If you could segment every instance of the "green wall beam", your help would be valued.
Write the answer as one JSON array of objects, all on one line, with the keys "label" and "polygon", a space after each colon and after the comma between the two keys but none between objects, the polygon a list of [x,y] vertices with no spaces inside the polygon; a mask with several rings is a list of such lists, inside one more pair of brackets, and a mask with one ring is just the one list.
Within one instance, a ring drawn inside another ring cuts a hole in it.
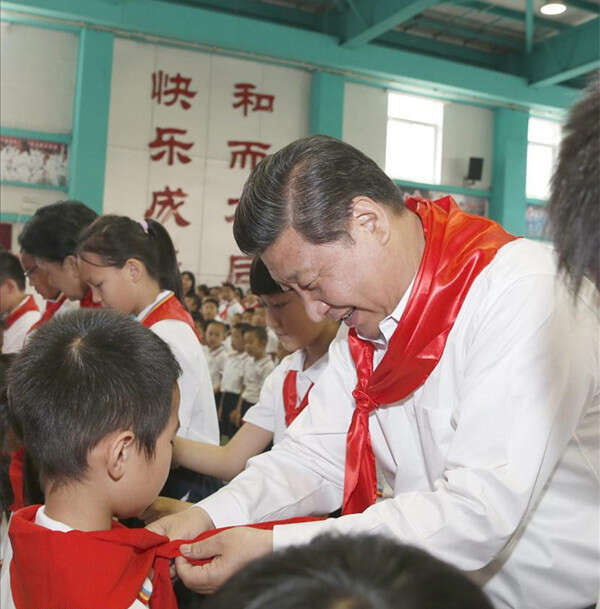
[{"label": "green wall beam", "polygon": [[354,0],[351,7],[346,10],[340,17],[340,28],[339,32],[342,39],[341,47],[350,48],[358,48],[425,10],[439,3],[439,0],[382,0],[375,2],[368,0]]},{"label": "green wall beam", "polygon": [[600,18],[596,18],[566,32],[534,46],[533,51],[529,59],[529,74],[531,84],[538,87],[549,86],[573,78],[600,68]]},{"label": "green wall beam", "polygon": [[[476,0],[460,3],[464,6],[471,6],[487,13],[499,16],[505,19],[518,22],[523,23],[524,19],[524,12],[513,10]],[[549,19],[536,15],[535,20],[536,24],[552,29],[560,31],[570,29],[571,26],[562,22]]]},{"label": "green wall beam", "polygon": [[593,14],[600,14],[600,7],[597,3],[591,2],[584,0],[566,0],[566,4],[575,8],[589,12]]},{"label": "green wall beam", "polygon": [[257,56],[305,63],[325,70],[346,72],[351,76],[367,76],[375,80],[395,81],[428,89],[433,86],[444,93],[474,97],[495,103],[503,103],[550,112],[569,107],[578,99],[579,93],[571,88],[557,86],[541,89],[529,86],[527,78],[406,51],[391,49],[371,43],[358,49],[341,48],[337,37],[277,24],[184,5],[176,5],[158,1],[136,0],[115,4],[100,0],[21,0],[17,2],[4,0],[3,9],[107,27],[181,41],[190,41],[219,49],[251,53]]},{"label": "green wall beam", "polygon": [[68,198],[80,200],[98,213],[102,213],[108,130],[114,37],[112,33],[84,28],[80,33],[73,115],[72,142],[70,151],[69,182]]},{"label": "green wall beam", "polygon": [[323,134],[342,139],[343,131],[344,87],[345,80],[342,75],[319,71],[315,71],[312,78],[310,130],[311,134]]},{"label": "green wall beam", "polygon": [[489,213],[491,218],[499,222],[510,232],[516,235],[524,235],[526,231],[526,180],[528,123],[529,117],[527,112],[514,110],[506,108],[497,108],[494,112],[494,139],[492,177],[492,195],[490,200]]}]

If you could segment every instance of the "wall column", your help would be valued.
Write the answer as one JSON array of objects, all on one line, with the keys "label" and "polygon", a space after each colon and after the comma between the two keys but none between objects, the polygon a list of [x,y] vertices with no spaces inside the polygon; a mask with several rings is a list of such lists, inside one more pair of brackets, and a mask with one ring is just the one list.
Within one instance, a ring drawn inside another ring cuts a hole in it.
[{"label": "wall column", "polygon": [[316,70],[313,74],[311,98],[311,105],[310,130],[311,134],[322,134],[337,138],[342,140],[343,132],[344,90],[344,76]]},{"label": "wall column", "polygon": [[528,112],[503,108],[497,108],[494,113],[494,141],[493,152],[492,191],[489,213],[490,217],[502,224],[505,229],[516,235],[524,235],[526,231],[526,180],[528,124],[529,116]]},{"label": "wall column", "polygon": [[70,149],[69,176],[69,198],[81,201],[100,214],[102,214],[107,145],[114,35],[110,33],[83,28],[80,33],[73,113],[72,142]]}]

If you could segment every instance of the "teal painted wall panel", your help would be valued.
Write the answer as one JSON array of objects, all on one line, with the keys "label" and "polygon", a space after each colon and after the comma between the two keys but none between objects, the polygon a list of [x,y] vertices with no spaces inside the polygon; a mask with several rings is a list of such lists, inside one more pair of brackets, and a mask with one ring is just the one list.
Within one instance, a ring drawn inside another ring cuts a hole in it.
[{"label": "teal painted wall panel", "polygon": [[490,217],[499,222],[510,232],[517,235],[524,235],[526,231],[526,176],[527,154],[527,138],[529,113],[505,108],[499,108],[495,110],[494,123],[494,140],[492,186],[492,196],[490,202]]},{"label": "teal painted wall panel", "polygon": [[70,152],[69,181],[69,198],[80,200],[98,213],[102,213],[111,86],[114,34],[83,28],[80,35],[73,115],[72,141]]},{"label": "teal painted wall panel", "polygon": [[312,134],[322,134],[341,139],[343,135],[344,89],[345,80],[343,76],[316,70],[313,74],[311,97],[311,112],[310,129]]}]

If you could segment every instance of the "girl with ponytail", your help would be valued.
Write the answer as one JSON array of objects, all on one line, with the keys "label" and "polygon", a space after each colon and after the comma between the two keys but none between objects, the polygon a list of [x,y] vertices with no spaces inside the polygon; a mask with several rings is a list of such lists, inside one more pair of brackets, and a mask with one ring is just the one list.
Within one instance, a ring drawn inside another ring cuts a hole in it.
[{"label": "girl with ponytail", "polygon": [[[182,304],[182,286],[174,247],[168,232],[160,223],[150,219],[139,222],[123,216],[105,215],[97,219],[80,233],[77,248],[77,257],[80,276],[90,286],[95,300],[107,307],[132,315],[158,335],[169,345],[183,372],[178,382],[180,397],[179,415],[180,425],[178,436],[219,445],[219,431],[213,392],[207,362],[200,342],[195,332],[193,320]],[[178,498],[190,492],[189,499],[196,501],[217,488],[210,480],[198,479],[198,475],[180,468],[171,473],[165,493]]]}]

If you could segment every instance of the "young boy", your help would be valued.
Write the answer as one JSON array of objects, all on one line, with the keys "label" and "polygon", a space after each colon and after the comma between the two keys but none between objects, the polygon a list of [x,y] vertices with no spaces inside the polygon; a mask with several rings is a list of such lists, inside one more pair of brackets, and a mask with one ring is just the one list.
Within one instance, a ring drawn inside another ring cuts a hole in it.
[{"label": "young boy", "polygon": [[206,323],[204,336],[205,352],[214,393],[220,397],[222,376],[227,354],[223,342],[225,338],[226,329],[224,324],[215,320],[211,320]]},{"label": "young boy", "polygon": [[274,364],[270,355],[266,354],[267,338],[266,328],[252,326],[243,333],[246,352],[249,356],[245,363],[244,369],[243,388],[236,408],[230,415],[230,420],[238,428],[246,411],[258,401],[263,383],[274,368]]},{"label": "young boy", "polygon": [[277,336],[273,330],[267,326],[267,310],[265,304],[260,301],[254,306],[254,311],[252,325],[266,329],[267,336],[266,353],[270,355],[274,360],[276,356],[278,348],[278,341]]},{"label": "young boy", "polygon": [[218,314],[218,300],[211,297],[206,297],[202,302],[201,309],[201,313],[205,321],[207,321],[216,319]]},{"label": "young boy", "polygon": [[21,350],[28,332],[40,319],[41,315],[33,296],[25,293],[25,276],[18,258],[12,254],[2,251],[0,255],[0,315],[2,315],[3,334],[2,353],[14,353]]},{"label": "young boy", "polygon": [[232,327],[230,336],[232,350],[228,353],[224,366],[221,384],[221,398],[219,406],[219,419],[221,430],[221,434],[230,437],[235,433],[235,428],[232,428],[230,420],[230,414],[237,406],[242,389],[245,365],[249,355],[245,352],[244,334],[251,326],[247,324],[239,323]]},{"label": "young boy", "polygon": [[26,609],[48,607],[117,607],[143,609],[150,598],[150,607],[176,608],[168,572],[168,562],[163,555],[166,539],[143,529],[127,529],[113,521],[113,517],[126,518],[138,515],[154,500],[167,477],[171,462],[172,446],[178,427],[178,396],[177,379],[181,371],[168,346],[156,334],[134,320],[110,310],[80,310],[55,318],[37,330],[15,361],[8,375],[9,417],[22,432],[26,450],[38,465],[45,494],[45,505],[28,507],[13,514],[9,528],[11,546],[0,573],[0,605],[4,609]]}]

